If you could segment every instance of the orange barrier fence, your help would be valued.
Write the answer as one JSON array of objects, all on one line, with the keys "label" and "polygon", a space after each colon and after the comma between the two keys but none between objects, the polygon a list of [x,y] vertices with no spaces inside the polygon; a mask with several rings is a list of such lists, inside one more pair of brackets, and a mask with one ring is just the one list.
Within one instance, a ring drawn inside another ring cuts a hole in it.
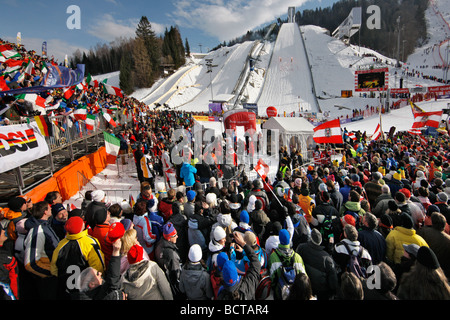
[{"label": "orange barrier fence", "polygon": [[77,193],[82,186],[78,179],[78,172],[82,173],[87,179],[90,179],[105,169],[107,165],[106,158],[106,152],[105,147],[101,147],[97,152],[85,156],[73,162],[69,165],[57,172],[49,179],[30,191],[26,195],[31,199],[33,203],[43,200],[48,192],[54,191],[58,191],[61,195],[64,201],[69,199]]}]

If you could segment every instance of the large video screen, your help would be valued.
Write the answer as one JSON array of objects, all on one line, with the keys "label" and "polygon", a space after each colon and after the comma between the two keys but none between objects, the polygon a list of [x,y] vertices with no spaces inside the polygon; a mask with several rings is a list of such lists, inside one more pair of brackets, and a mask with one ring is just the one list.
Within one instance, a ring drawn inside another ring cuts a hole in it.
[{"label": "large video screen", "polygon": [[386,68],[384,69],[378,69],[359,71],[355,71],[355,82],[356,86],[355,91],[379,91],[387,90],[388,86],[388,69]]}]

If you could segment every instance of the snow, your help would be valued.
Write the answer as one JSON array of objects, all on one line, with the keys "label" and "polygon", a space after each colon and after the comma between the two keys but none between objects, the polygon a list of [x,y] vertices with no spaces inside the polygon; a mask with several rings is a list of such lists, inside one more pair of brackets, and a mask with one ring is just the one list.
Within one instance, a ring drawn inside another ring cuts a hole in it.
[{"label": "snow", "polygon": [[[261,104],[259,112],[265,115],[265,106],[274,105],[280,111],[299,111],[299,103],[313,106],[313,99],[309,96],[312,86],[308,78],[308,67],[305,61],[303,45],[297,28],[289,24],[284,24],[280,31],[279,39],[275,43],[267,42],[246,42],[229,48],[225,47],[209,53],[202,58],[192,54],[186,65],[170,76],[160,80],[151,88],[138,90],[131,95],[150,106],[156,103],[167,103],[172,109],[199,112],[208,112],[208,105],[211,99],[211,80],[214,98],[220,95],[235,95],[242,91],[242,100],[237,103],[239,108],[242,101]],[[341,98],[341,90],[353,90],[355,83],[354,73],[360,66],[373,63],[375,57],[389,68],[389,86],[393,88],[397,87],[401,76],[404,80],[404,87],[410,88],[443,85],[441,83],[415,76],[410,78],[404,72],[415,70],[424,74],[443,78],[443,71],[433,67],[445,63],[450,29],[450,8],[447,0],[434,0],[426,12],[428,28],[428,39],[403,64],[404,68],[394,68],[396,60],[382,55],[370,49],[346,44],[328,35],[324,29],[316,26],[301,26],[301,30],[311,66],[313,80],[321,112],[330,112],[330,118],[351,115],[353,109],[365,109],[366,105],[378,107],[381,103],[379,98],[362,98],[358,92],[352,98]],[[110,189],[112,187],[125,190],[124,195],[107,194],[112,202],[128,199],[130,193],[137,196],[139,183],[132,168],[120,173],[116,165],[109,165],[103,172],[92,179],[89,184],[68,202],[80,207],[83,193],[89,188]],[[399,131],[405,131],[410,129],[414,121],[409,105],[380,116],[382,129],[385,133],[393,126]],[[351,131],[366,131],[370,136],[380,121],[378,114],[361,120],[341,125]],[[442,99],[417,103],[424,111],[437,111],[448,107],[450,99]],[[119,86],[119,73],[115,72],[93,78],[99,80],[108,79],[108,84]],[[247,57],[257,59],[254,71],[249,72]],[[206,59],[212,59],[212,73],[207,73]],[[219,124],[210,124],[211,128],[221,128]],[[370,53],[373,57],[362,57]]]}]

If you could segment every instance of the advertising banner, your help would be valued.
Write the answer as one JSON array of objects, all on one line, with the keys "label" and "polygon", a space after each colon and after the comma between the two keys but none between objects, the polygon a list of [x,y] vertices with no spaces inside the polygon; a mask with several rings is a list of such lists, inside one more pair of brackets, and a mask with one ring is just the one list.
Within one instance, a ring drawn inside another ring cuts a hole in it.
[{"label": "advertising banner", "polygon": [[44,137],[41,133],[36,123],[34,122],[28,124],[0,126],[0,174],[45,156],[49,154],[49,148]]}]

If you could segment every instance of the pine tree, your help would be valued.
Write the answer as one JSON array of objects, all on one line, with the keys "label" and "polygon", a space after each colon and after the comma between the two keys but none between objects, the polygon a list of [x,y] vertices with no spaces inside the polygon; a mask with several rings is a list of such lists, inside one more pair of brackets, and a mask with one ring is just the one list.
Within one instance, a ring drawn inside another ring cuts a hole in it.
[{"label": "pine tree", "polygon": [[119,82],[120,87],[126,95],[132,94],[134,85],[133,84],[132,74],[133,72],[133,61],[131,55],[132,54],[124,54],[121,59],[120,64],[120,72],[119,76],[120,84]]},{"label": "pine tree", "polygon": [[136,33],[137,38],[144,40],[144,45],[147,51],[148,56],[151,62],[152,70],[155,75],[159,74],[159,68],[161,61],[161,50],[158,38],[157,38],[155,33],[152,28],[151,24],[146,16],[142,16],[140,21],[137,26]]},{"label": "pine tree", "polygon": [[154,81],[154,76],[150,59],[144,40],[140,38],[136,38],[135,44],[133,48],[133,57],[134,63],[132,75],[133,83],[135,87],[140,88],[150,88]]},{"label": "pine tree", "polygon": [[186,38],[185,41],[185,48],[186,56],[190,56],[190,48],[188,40],[188,38]]}]

